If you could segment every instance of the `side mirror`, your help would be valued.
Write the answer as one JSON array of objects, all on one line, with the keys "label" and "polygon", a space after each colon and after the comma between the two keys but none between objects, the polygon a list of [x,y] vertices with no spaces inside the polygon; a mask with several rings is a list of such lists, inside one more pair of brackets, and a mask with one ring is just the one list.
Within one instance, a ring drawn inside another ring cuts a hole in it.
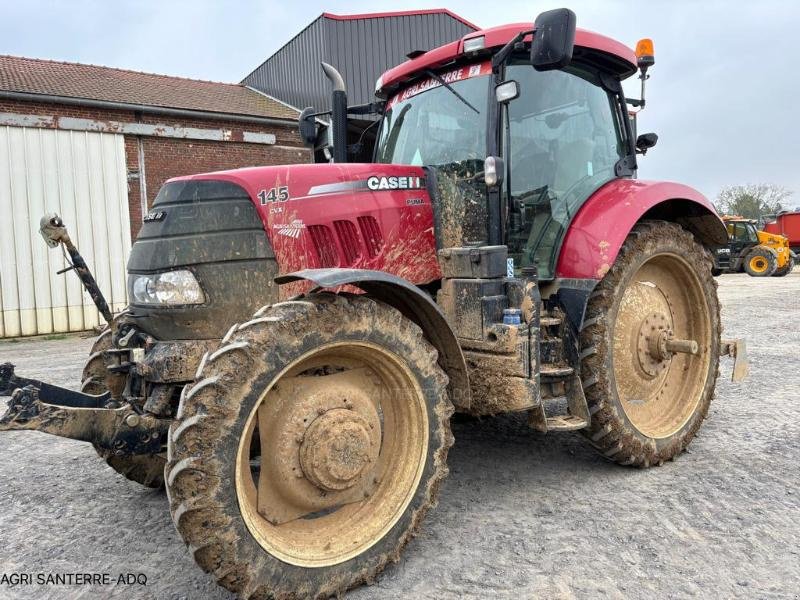
[{"label": "side mirror", "polygon": [[508,80],[496,86],[495,91],[496,101],[499,103],[507,103],[519,96],[520,92],[518,83],[513,80]]},{"label": "side mirror", "polygon": [[534,25],[535,30],[531,47],[531,64],[536,70],[541,71],[560,69],[568,65],[571,61],[573,53],[576,25],[576,14],[570,10],[565,8],[546,11],[540,14],[536,19]]},{"label": "side mirror", "polygon": [[636,146],[637,152],[642,154],[646,154],[647,150],[655,146],[658,140],[658,135],[654,133],[646,133],[638,136],[636,140]]},{"label": "side mirror", "polygon": [[317,140],[317,132],[315,116],[314,115],[315,111],[313,107],[308,107],[303,109],[299,118],[299,133],[302,140],[305,145],[312,148],[315,147]]}]

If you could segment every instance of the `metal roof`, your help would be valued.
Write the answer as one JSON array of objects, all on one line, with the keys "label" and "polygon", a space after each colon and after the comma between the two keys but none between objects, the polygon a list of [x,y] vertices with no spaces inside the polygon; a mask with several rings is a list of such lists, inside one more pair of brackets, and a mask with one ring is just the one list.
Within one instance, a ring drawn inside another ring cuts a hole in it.
[{"label": "metal roof", "polygon": [[320,67],[322,61],[330,63],[340,71],[345,81],[350,105],[374,101],[374,87],[377,77],[387,69],[406,60],[409,52],[417,50],[428,50],[461,37],[477,29],[475,25],[446,9],[423,10],[346,15],[323,13],[245,78],[242,83],[298,108],[313,106],[318,110],[330,109],[330,86]]}]

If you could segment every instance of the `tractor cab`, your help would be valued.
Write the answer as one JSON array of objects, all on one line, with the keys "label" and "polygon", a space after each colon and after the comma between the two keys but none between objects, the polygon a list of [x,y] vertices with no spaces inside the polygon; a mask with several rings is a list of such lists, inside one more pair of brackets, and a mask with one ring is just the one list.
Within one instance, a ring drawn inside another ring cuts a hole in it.
[{"label": "tractor cab", "polygon": [[[612,178],[632,175],[632,149],[620,90],[604,86],[603,80],[614,75],[587,61],[576,61],[562,70],[539,71],[531,67],[528,51],[515,52],[499,70],[498,77],[503,81],[496,94],[491,59],[480,59],[436,73],[402,89],[389,98],[377,140],[376,162],[425,166],[452,189],[457,189],[468,221],[483,225],[467,229],[464,245],[487,243],[488,236],[482,198],[488,193],[484,158],[495,153],[504,172],[495,174],[502,212],[501,228],[517,273],[527,266],[537,266],[541,279],[552,279],[558,247],[571,218],[590,195]],[[438,83],[436,76],[451,84],[447,87]]]},{"label": "tractor cab", "polygon": [[[482,30],[433,51],[412,53],[410,60],[384,73],[376,84],[377,103],[347,108],[341,78],[329,64],[323,67],[334,85],[331,156],[334,162],[347,162],[347,150],[334,140],[345,139],[346,119],[336,109],[349,115],[373,111],[380,116],[373,163],[423,167],[428,175],[428,187],[437,213],[437,235],[443,248],[505,245],[516,276],[524,269],[536,269],[540,280],[554,279],[560,247],[572,219],[588,198],[611,179],[635,177],[636,156],[656,144],[656,134],[645,134],[636,139],[627,106],[644,107],[644,99],[625,99],[620,81],[639,71],[643,83],[654,61],[652,41],[643,40],[636,52],[605,36],[575,28],[574,15],[568,11],[549,11],[536,20],[536,31],[548,30],[549,36],[534,36],[529,24],[513,24]],[[316,143],[311,107],[301,115],[301,134],[311,144]]]}]

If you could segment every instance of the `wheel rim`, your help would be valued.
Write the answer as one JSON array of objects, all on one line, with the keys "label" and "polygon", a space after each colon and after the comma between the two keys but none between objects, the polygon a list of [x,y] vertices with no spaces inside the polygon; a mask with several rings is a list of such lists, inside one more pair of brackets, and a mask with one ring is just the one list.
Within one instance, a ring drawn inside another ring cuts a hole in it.
[{"label": "wheel rim", "polygon": [[364,552],[384,537],[405,512],[418,487],[428,455],[428,417],[424,395],[412,372],[401,358],[379,346],[365,342],[321,346],[294,362],[265,389],[248,417],[237,451],[235,483],[241,514],[251,534],[266,551],[284,562],[305,567],[321,567],[339,564]]},{"label": "wheel rim", "polygon": [[669,254],[660,254],[650,258],[642,264],[632,278],[621,299],[617,310],[613,333],[613,371],[619,399],[628,421],[645,436],[658,439],[670,437],[682,428],[694,413],[704,393],[711,360],[711,317],[703,289],[695,270],[680,256]]},{"label": "wheel rim", "polygon": [[755,256],[750,259],[750,267],[752,271],[758,273],[762,273],[766,271],[768,267],[768,261],[763,257],[759,256]]}]

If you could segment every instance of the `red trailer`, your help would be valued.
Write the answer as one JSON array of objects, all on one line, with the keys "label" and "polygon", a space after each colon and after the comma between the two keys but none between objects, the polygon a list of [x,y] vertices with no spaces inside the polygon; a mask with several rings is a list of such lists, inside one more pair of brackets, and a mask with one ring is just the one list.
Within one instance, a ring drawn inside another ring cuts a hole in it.
[{"label": "red trailer", "polygon": [[773,234],[779,234],[788,238],[791,249],[795,254],[800,253],[800,211],[795,211],[791,212],[788,211],[780,213],[764,224],[763,230]]}]

